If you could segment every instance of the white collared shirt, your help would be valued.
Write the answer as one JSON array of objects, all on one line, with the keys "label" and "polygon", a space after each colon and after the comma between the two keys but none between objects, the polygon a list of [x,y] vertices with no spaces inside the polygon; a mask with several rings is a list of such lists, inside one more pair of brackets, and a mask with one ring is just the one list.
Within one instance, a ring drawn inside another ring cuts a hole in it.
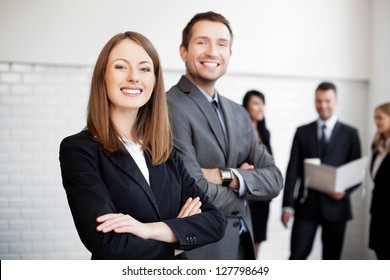
[{"label": "white collared shirt", "polygon": [[329,119],[325,120],[319,119],[317,121],[317,132],[318,140],[320,140],[322,136],[322,126],[325,125],[326,125],[325,132],[326,141],[328,142],[329,141],[333,131],[335,125],[337,121],[337,117],[336,115],[332,115]]},{"label": "white collared shirt", "polygon": [[136,144],[129,140],[125,139],[123,139],[123,143],[127,150],[128,151],[142,173],[148,184],[150,185],[149,175],[149,171],[146,162],[144,154],[144,152],[141,145],[140,144]]}]

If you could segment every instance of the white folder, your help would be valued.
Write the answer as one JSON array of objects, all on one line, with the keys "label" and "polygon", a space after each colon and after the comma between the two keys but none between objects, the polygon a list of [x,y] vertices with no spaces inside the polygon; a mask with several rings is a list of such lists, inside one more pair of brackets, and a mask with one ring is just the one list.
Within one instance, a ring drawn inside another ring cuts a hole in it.
[{"label": "white folder", "polygon": [[327,193],[335,191],[336,192],[344,191],[349,188],[359,184],[363,182],[367,168],[368,161],[368,157],[362,157],[364,158],[357,159],[338,167],[334,167],[326,164],[321,164],[319,159],[305,159],[304,162],[305,186],[320,191]]}]

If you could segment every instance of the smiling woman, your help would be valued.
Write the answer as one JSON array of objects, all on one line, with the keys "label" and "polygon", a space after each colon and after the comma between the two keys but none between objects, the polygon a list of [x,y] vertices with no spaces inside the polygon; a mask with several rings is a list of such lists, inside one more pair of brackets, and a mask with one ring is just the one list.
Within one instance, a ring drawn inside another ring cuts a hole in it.
[{"label": "smiling woman", "polygon": [[[99,56],[95,67],[91,85],[91,92],[88,107],[87,129],[100,141],[107,154],[121,149],[123,138],[137,141],[142,139],[142,147],[152,155],[153,164],[160,163],[167,158],[172,146],[170,130],[164,91],[164,85],[159,57],[151,42],[139,33],[131,32],[115,35],[105,46]],[[143,93],[136,98],[126,98],[137,89]],[[126,123],[120,120],[116,121],[117,115],[122,113],[126,115],[123,119]],[[152,94],[153,89],[156,94]],[[149,144],[154,141],[153,145]]]},{"label": "smiling woman", "polygon": [[[127,39],[122,41],[113,48],[109,56],[105,74],[108,96],[111,102],[111,112],[113,119],[120,115],[125,114],[129,115],[127,119],[130,123],[134,123],[139,108],[143,106],[150,99],[155,81],[155,76],[153,70],[153,61],[142,47],[131,39]],[[120,134],[133,141],[138,141],[135,132],[125,131],[130,127],[128,122],[122,129]],[[129,58],[130,53],[132,57]]]},{"label": "smiling woman", "polygon": [[185,258],[183,251],[199,247],[219,240],[223,237],[226,224],[224,216],[220,214],[188,174],[181,160],[172,149],[172,141],[161,67],[156,50],[148,39],[136,32],[128,32],[114,36],[103,48],[96,63],[92,79],[88,111],[87,127],[81,132],[63,139],[60,148],[60,159],[63,183],[76,227],[82,242],[92,254],[92,259],[164,259]]}]

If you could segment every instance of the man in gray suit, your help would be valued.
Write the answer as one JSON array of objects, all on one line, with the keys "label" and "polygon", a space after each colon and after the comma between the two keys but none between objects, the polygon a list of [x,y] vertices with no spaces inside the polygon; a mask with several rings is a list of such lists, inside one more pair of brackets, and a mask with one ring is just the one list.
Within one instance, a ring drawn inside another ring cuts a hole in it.
[{"label": "man in gray suit", "polygon": [[256,138],[247,112],[243,107],[220,95],[215,88],[216,82],[226,71],[231,54],[231,46],[233,35],[229,23],[222,15],[212,12],[208,12],[195,15],[183,30],[183,36],[180,51],[181,57],[186,66],[186,75],[182,77],[178,83],[167,92],[174,137],[174,145],[185,164],[190,174],[207,194],[218,209],[226,216],[228,223],[224,238],[220,241],[186,253],[190,259],[254,259],[254,253],[252,228],[248,204],[244,199],[268,200],[277,196],[283,187],[282,176],[273,159],[264,146],[259,144]]}]

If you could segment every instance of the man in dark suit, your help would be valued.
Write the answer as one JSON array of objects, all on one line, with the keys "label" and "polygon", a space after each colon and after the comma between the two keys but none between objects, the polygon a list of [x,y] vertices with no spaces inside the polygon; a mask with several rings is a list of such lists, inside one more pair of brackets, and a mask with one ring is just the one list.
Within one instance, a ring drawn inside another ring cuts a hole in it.
[{"label": "man in dark suit", "polygon": [[[350,193],[358,187],[356,186],[340,192],[323,193],[304,186],[304,158],[320,158],[322,163],[337,167],[361,157],[361,151],[359,137],[356,129],[338,121],[335,112],[337,101],[335,84],[324,82],[317,87],[315,94],[315,105],[319,116],[318,120],[298,128],[294,137],[291,153],[286,175],[283,202],[282,222],[286,228],[291,215],[294,215],[294,220],[291,237],[291,252],[290,259],[306,259],[310,253],[318,226],[322,226],[323,259],[340,259],[343,245],[346,222],[352,218],[352,214],[350,202]],[[295,191],[295,186],[300,180],[299,189]]]},{"label": "man in dark suit", "polygon": [[254,252],[252,228],[249,207],[244,198],[249,198],[268,200],[278,195],[283,185],[281,173],[275,165],[272,157],[263,145],[258,144],[247,112],[242,106],[220,95],[215,88],[216,81],[226,72],[231,53],[232,32],[228,21],[221,15],[211,12],[195,15],[183,31],[183,39],[180,49],[181,57],[186,66],[186,73],[175,86],[170,89],[167,94],[174,137],[174,145],[190,174],[204,191],[219,210],[226,216],[228,223],[224,238],[220,241],[188,252],[187,256],[191,259],[254,259]]}]

